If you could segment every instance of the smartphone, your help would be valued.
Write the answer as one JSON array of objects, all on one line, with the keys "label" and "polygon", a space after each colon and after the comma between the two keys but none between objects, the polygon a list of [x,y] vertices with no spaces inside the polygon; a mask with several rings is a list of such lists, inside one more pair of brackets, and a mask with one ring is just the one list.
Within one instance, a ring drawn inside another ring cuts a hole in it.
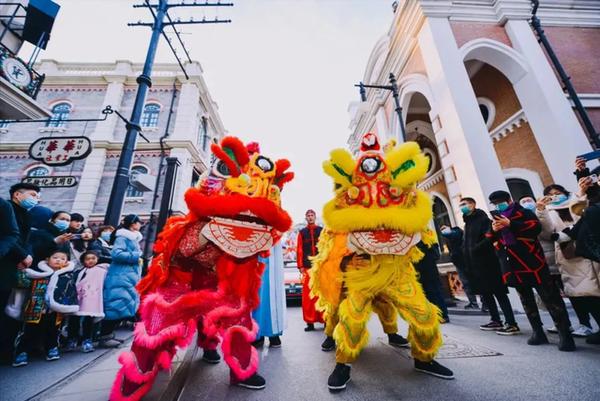
[{"label": "smartphone", "polygon": [[490,211],[491,216],[494,218],[499,218],[501,217],[501,213],[500,212],[496,210],[491,210],[493,211]]},{"label": "smartphone", "polygon": [[577,158],[581,158],[587,161],[595,160],[596,159],[600,159],[600,150],[596,150],[596,151],[591,152],[581,155],[577,156]]},{"label": "smartphone", "polygon": [[598,182],[598,175],[594,174],[592,174],[588,177],[592,180],[592,184],[597,184]]},{"label": "smartphone", "polygon": [[82,235],[80,234],[73,234],[71,238],[71,240],[78,240],[82,238]]}]

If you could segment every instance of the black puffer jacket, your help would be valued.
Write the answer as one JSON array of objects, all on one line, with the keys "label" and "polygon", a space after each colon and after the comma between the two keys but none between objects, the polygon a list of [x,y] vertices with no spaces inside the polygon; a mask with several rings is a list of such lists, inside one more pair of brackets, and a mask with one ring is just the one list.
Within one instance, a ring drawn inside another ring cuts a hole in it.
[{"label": "black puffer jacket", "polygon": [[488,217],[485,212],[479,209],[476,209],[469,215],[462,216],[465,222],[463,246],[463,252],[467,276],[473,292],[477,294],[502,292],[507,294],[508,290],[502,280],[500,263],[492,244],[486,236],[486,234],[491,228],[491,221]]},{"label": "black puffer jacket", "polygon": [[68,256],[72,253],[68,242],[60,245],[55,242],[54,239],[62,234],[52,223],[48,222],[40,229],[34,229],[31,231],[30,242],[33,253],[33,266],[37,266],[39,262],[45,260],[53,252],[57,250],[64,251]]},{"label": "black puffer jacket", "polygon": [[600,205],[598,202],[587,207],[582,217],[577,223],[570,234],[571,236],[576,238],[576,255],[598,262],[600,262]]}]

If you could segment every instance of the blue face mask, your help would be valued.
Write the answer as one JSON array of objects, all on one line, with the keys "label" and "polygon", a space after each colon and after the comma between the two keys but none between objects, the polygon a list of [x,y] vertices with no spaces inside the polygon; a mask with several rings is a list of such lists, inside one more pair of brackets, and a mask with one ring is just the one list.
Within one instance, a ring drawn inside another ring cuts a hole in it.
[{"label": "blue face mask", "polygon": [[447,235],[451,233],[451,229],[447,228],[442,230],[441,231],[442,235]]},{"label": "blue face mask", "polygon": [[559,205],[566,201],[568,198],[568,196],[564,194],[558,194],[560,195],[556,195],[556,200],[551,203],[554,205]]},{"label": "blue face mask", "polygon": [[470,207],[466,205],[462,206],[461,205],[460,209],[464,216],[465,215],[466,215],[470,213],[471,211]]},{"label": "blue face mask", "polygon": [[35,198],[30,196],[20,201],[20,206],[27,210],[29,210],[36,206],[38,204],[38,200]]},{"label": "blue face mask", "polygon": [[509,206],[508,202],[503,202],[496,204],[496,210],[500,212],[503,212],[507,210]]},{"label": "blue face mask", "polygon": [[69,222],[64,220],[58,220],[53,223],[54,225],[58,230],[62,232],[67,230],[69,226]]},{"label": "blue face mask", "polygon": [[106,232],[102,232],[100,236],[104,241],[108,242],[110,241],[111,233],[112,232],[104,231]]},{"label": "blue face mask", "polygon": [[525,202],[521,204],[522,207],[529,210],[535,210],[536,206],[536,204],[532,202]]}]

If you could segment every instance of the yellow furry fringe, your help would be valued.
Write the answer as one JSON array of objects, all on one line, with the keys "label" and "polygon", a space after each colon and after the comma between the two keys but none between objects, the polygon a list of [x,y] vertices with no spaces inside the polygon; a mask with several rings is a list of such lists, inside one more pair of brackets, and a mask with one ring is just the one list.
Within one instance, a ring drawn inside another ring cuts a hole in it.
[{"label": "yellow furry fringe", "polygon": [[410,159],[414,162],[415,166],[398,173],[397,177],[392,179],[391,185],[402,187],[408,187],[419,181],[426,175],[429,165],[429,161],[425,155],[421,151],[419,145],[415,142],[406,142],[388,151],[385,156],[385,161],[390,172],[393,172]]},{"label": "yellow furry fringe", "polygon": [[392,207],[381,208],[377,207],[367,208],[360,206],[354,206],[338,209],[336,204],[337,200],[332,200],[325,204],[323,211],[323,218],[328,228],[336,232],[344,232],[361,231],[382,229],[397,230],[409,234],[420,232],[426,229],[432,217],[432,204],[430,196],[425,192],[417,190],[415,202],[414,206],[410,208]]}]

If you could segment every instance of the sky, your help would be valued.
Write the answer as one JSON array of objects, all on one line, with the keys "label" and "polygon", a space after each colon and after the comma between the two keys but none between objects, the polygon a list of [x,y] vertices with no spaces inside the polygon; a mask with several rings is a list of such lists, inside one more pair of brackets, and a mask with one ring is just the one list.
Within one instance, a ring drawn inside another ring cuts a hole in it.
[{"label": "sky", "polygon": [[[182,26],[183,38],[193,59],[201,63],[210,93],[218,105],[221,118],[229,134],[238,136],[245,141],[259,141],[263,154],[274,158],[289,158],[297,178],[283,190],[283,207],[289,211],[296,223],[302,222],[305,209],[312,208],[319,214],[323,204],[332,197],[332,182],[322,173],[321,165],[331,149],[347,146],[350,117],[347,111],[349,103],[359,99],[358,90],[353,85],[362,79],[370,53],[378,39],[387,32],[393,17],[392,0],[233,0],[235,7],[173,9],[172,14],[186,20],[192,15],[197,21],[201,17],[231,19],[231,24]],[[151,30],[145,27],[127,27],[127,22],[150,21],[148,9],[133,9],[133,0],[55,0],[61,7],[48,48],[39,56],[65,62],[107,62],[124,59],[143,63]],[[156,62],[176,62],[163,40],[156,57]]]}]

